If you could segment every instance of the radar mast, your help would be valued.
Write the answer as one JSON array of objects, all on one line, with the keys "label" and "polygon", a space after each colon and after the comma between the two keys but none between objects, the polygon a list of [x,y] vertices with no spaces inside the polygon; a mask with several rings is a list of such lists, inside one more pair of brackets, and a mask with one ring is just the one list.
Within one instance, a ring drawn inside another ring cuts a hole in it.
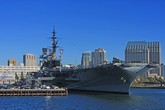
[{"label": "radar mast", "polygon": [[53,30],[52,34],[53,34],[51,38],[52,42],[52,60],[55,60],[56,58],[56,50],[58,46],[57,45],[58,41],[56,35],[55,29],[53,25]]}]

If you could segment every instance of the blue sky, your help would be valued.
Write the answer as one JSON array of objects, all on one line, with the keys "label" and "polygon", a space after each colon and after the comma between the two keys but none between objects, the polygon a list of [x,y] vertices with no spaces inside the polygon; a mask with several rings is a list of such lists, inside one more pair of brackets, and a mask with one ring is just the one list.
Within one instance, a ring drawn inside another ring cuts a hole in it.
[{"label": "blue sky", "polygon": [[18,60],[18,64],[23,62],[23,54],[29,53],[34,54],[38,56],[42,54],[41,50],[43,46],[44,47],[49,47],[51,44],[50,39],[53,25],[54,25],[59,39],[59,46],[64,49],[63,59],[63,63],[66,64],[70,63],[75,64],[80,64],[81,56],[82,52],[89,51],[93,51],[97,48],[104,48],[107,52],[107,58],[110,62],[114,56],[124,60],[124,52],[126,45],[128,41],[142,41],[151,42],[158,41],[161,43],[162,53],[162,62],[165,63],[165,1],[163,0],[1,0],[0,7],[0,65],[6,65],[9,58],[14,58]]}]

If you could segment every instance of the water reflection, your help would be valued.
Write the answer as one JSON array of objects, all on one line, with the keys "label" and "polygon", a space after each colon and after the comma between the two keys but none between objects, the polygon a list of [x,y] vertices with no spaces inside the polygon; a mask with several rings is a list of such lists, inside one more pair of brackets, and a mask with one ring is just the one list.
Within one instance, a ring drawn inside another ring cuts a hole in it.
[{"label": "water reflection", "polygon": [[45,96],[45,101],[47,102],[51,101],[51,96]]},{"label": "water reflection", "polygon": [[146,109],[150,110],[165,109],[164,99],[163,96],[165,96],[165,91],[163,90],[153,89],[132,89],[130,93],[130,95],[118,94],[99,93],[75,93],[75,94],[80,96],[84,99],[86,99],[91,103],[90,105],[97,108],[97,106],[100,107],[99,105],[105,105],[101,108],[104,110],[104,109],[106,110],[111,108],[112,109],[121,110],[119,109],[136,110],[146,110]]},{"label": "water reflection", "polygon": [[1,97],[0,104],[0,110],[115,110],[161,110],[165,110],[165,98],[164,100],[165,94],[165,90],[163,89],[131,89],[130,94],[130,95],[119,94],[99,93],[86,93],[82,92],[76,93],[71,93],[70,92],[68,96],[47,96],[45,97],[39,96],[29,97],[31,96],[25,97]]}]

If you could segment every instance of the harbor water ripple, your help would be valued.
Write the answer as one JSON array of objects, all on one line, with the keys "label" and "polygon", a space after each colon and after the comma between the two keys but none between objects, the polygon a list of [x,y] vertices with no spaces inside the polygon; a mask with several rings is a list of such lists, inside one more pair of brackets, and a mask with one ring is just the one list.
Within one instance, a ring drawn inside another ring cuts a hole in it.
[{"label": "harbor water ripple", "polygon": [[16,96],[0,97],[0,110],[115,110],[165,110],[165,89],[139,89],[131,88],[130,93],[130,95],[102,93],[87,93],[81,92],[75,93],[71,93],[70,92],[68,96]]}]

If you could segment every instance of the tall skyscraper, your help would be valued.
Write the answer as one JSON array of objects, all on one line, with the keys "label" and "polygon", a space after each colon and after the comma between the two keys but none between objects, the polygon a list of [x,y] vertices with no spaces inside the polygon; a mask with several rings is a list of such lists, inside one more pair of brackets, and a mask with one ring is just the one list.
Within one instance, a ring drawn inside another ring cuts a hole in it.
[{"label": "tall skyscraper", "polygon": [[158,42],[148,42],[141,41],[137,42],[128,42],[128,43],[125,50],[125,61],[128,63],[148,63],[161,64],[161,52],[160,43]]},{"label": "tall skyscraper", "polygon": [[37,64],[37,59],[35,55],[31,54],[26,54],[24,55],[23,56],[23,60],[24,66],[36,66]]},{"label": "tall skyscraper", "polygon": [[104,49],[100,48],[99,48],[94,51],[96,52],[92,52],[92,66],[95,67],[99,65],[103,64],[105,64],[103,63],[107,61],[106,56],[106,51]]},{"label": "tall skyscraper", "polygon": [[161,67],[162,65],[162,75],[165,80],[165,65],[162,64]]},{"label": "tall skyscraper", "polygon": [[90,68],[91,66],[91,52],[84,52],[83,54],[82,52],[81,64],[83,69]]},{"label": "tall skyscraper", "polygon": [[148,63],[148,53],[149,51],[147,47],[147,43],[145,42],[128,42],[128,43],[125,50],[125,61],[128,63]]},{"label": "tall skyscraper", "polygon": [[[161,65],[161,52],[160,43],[158,42],[148,42],[140,41],[136,41],[134,42],[128,42],[128,43],[125,50],[125,61],[128,63],[144,63],[153,64],[157,64]],[[161,75],[161,67],[159,67],[149,73],[157,73],[160,77]]]},{"label": "tall skyscraper", "polygon": [[163,65],[163,76],[165,79],[165,65]]},{"label": "tall skyscraper", "polygon": [[149,63],[160,64],[161,66],[161,52],[160,43],[158,42],[148,42],[147,44],[149,51]]},{"label": "tall skyscraper", "polygon": [[8,66],[16,66],[17,64],[16,59],[9,59],[8,62]]},{"label": "tall skyscraper", "polygon": [[82,53],[81,64],[81,65],[83,69],[87,68],[94,67],[101,65],[107,62],[106,55],[106,51],[104,49],[100,48],[97,49],[96,48],[94,52],[86,52]]}]

